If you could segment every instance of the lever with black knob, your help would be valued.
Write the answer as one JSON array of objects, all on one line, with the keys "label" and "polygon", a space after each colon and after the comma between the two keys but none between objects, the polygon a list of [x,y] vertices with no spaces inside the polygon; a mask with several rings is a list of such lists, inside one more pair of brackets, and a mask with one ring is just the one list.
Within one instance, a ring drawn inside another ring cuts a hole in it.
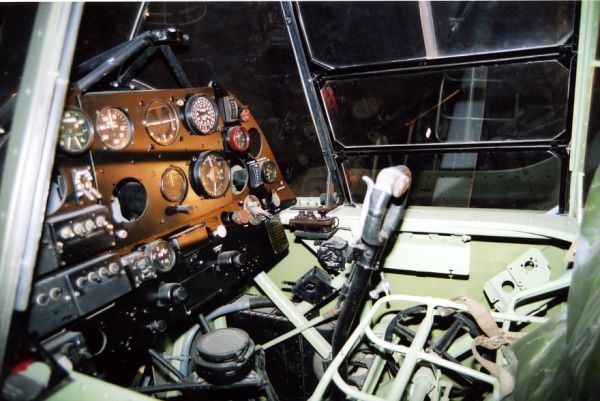
[{"label": "lever with black knob", "polygon": [[177,283],[164,283],[159,286],[157,294],[157,300],[160,306],[172,306],[179,305],[183,303],[187,300],[189,295],[186,289],[181,284]]}]

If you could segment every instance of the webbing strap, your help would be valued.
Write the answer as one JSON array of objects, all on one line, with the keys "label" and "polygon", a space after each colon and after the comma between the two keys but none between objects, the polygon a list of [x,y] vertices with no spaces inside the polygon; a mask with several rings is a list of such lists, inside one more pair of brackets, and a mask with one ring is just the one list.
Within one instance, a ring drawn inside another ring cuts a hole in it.
[{"label": "webbing strap", "polygon": [[500,384],[500,396],[503,398],[509,395],[514,391],[515,379],[509,371],[493,362],[485,359],[481,356],[477,349],[477,345],[484,345],[481,343],[487,339],[485,336],[479,336],[474,339],[471,345],[471,349],[474,357],[483,367],[489,371],[489,373],[498,379]]},{"label": "webbing strap", "polygon": [[515,379],[509,371],[494,362],[484,359],[477,350],[478,345],[488,349],[497,349],[504,345],[510,344],[527,334],[519,332],[504,332],[497,324],[493,318],[489,309],[479,302],[466,296],[461,296],[453,299],[453,301],[466,305],[470,313],[477,324],[485,334],[477,337],[473,340],[471,347],[472,352],[476,360],[495,377],[499,380],[501,397],[503,398],[510,394],[514,391]]}]

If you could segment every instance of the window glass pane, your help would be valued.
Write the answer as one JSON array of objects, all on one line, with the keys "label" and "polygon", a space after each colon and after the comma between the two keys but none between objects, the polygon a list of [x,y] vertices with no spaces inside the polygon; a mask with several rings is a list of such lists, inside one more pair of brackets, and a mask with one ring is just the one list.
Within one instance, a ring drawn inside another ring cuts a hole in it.
[{"label": "window glass pane", "polygon": [[314,61],[331,67],[350,66],[398,60],[421,58],[425,57],[425,51],[419,18],[418,2],[299,2],[302,22],[308,39],[308,44]]},{"label": "window glass pane", "polygon": [[2,59],[0,66],[0,181],[5,161],[8,139],[11,131],[13,116],[18,95],[17,91],[20,85],[35,17],[38,8],[36,3],[0,3],[0,52]]},{"label": "window glass pane", "polygon": [[520,49],[564,44],[573,32],[573,18],[574,2],[522,1],[509,1],[503,2],[483,1],[465,2],[443,1],[441,2],[431,2],[438,56],[450,56]]},{"label": "window glass pane", "polygon": [[38,5],[34,3],[0,3],[0,50],[3,60],[0,64],[0,137],[9,132],[16,99],[17,90],[20,83],[28,48],[29,41]]},{"label": "window glass pane", "polygon": [[336,139],[346,146],[362,145],[410,144],[548,139],[554,138],[564,130],[569,77],[567,69],[556,61],[504,65],[378,77],[356,80],[332,81],[327,83],[321,92],[329,120]]},{"label": "window glass pane", "polygon": [[565,44],[573,33],[574,2],[485,1],[471,2],[403,2],[302,2],[299,6],[302,21],[313,61],[332,68],[425,58],[432,59],[443,57],[536,48]]},{"label": "window glass pane", "polygon": [[85,61],[111,48],[129,40],[141,3],[115,2],[109,4],[102,2],[87,2],[84,8],[81,21],[78,39],[78,46],[76,46],[73,65],[76,66]]},{"label": "window glass pane", "polygon": [[[299,196],[317,196],[326,190],[326,172],[323,157],[307,106],[279,3],[237,2],[175,3],[169,2],[150,2],[149,15],[144,24],[144,30],[175,26],[190,35],[188,49],[177,53],[184,70],[194,86],[205,86],[211,81],[217,82],[249,106],[267,138],[287,181]],[[155,57],[142,73],[141,78],[158,87],[176,87],[177,83],[168,71],[160,57]]]},{"label": "window glass pane", "polygon": [[530,151],[526,152],[498,152],[427,154],[401,156],[396,155],[352,157],[344,162],[344,169],[353,200],[362,204],[366,190],[366,186],[360,177],[366,175],[374,179],[380,169],[393,165],[404,164],[410,168],[413,175],[413,181],[408,201],[408,205],[458,207],[526,209],[548,211],[557,207],[560,183],[560,159],[548,153]]}]

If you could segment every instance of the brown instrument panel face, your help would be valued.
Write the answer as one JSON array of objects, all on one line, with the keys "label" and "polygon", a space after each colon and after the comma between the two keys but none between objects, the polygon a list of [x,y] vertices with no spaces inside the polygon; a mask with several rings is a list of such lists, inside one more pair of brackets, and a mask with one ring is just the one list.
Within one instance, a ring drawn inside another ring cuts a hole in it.
[{"label": "brown instrument panel face", "polygon": [[[89,116],[95,132],[89,156],[78,158],[91,163],[97,188],[101,195],[100,203],[109,207],[116,235],[115,244],[120,253],[127,252],[136,246],[193,226],[203,225],[214,230],[221,223],[220,216],[223,211],[235,211],[240,209],[244,199],[250,192],[249,186],[234,196],[230,186],[223,195],[214,199],[193,187],[190,166],[205,151],[217,151],[224,155],[228,163],[237,158],[246,161],[268,159],[277,162],[260,128],[252,116],[244,123],[240,123],[247,131],[259,131],[261,146],[254,145],[251,149],[261,149],[254,157],[229,151],[224,145],[222,133],[224,129],[223,120],[219,114],[214,132],[204,135],[195,135],[185,121],[185,109],[186,99],[194,95],[205,95],[215,104],[213,88],[187,88],[179,89],[119,92],[88,93],[80,98],[80,108]],[[183,173],[186,183],[186,193],[181,197],[165,195],[161,190],[161,178],[167,169],[179,182],[178,174],[173,174],[173,170]],[[278,166],[275,182],[262,184],[265,190],[277,193],[282,202],[294,199],[295,195],[283,180]],[[146,110],[150,104],[162,106],[161,113],[153,119],[158,131],[169,133],[162,146],[146,127]],[[114,143],[123,149],[113,150],[106,145],[107,139],[100,134],[109,130],[118,139]],[[66,178],[71,174],[74,159],[58,164],[58,169]],[[63,205],[63,211],[84,206],[88,201],[82,198],[78,202],[68,201]],[[131,202],[133,211],[124,213],[122,207],[124,202]],[[187,212],[173,212],[177,206],[185,208]],[[127,194],[119,199],[122,188],[127,188]],[[178,121],[173,121],[168,109],[172,110]],[[123,115],[127,116],[129,127],[125,126]],[[144,208],[143,195],[145,191],[147,201]],[[119,111],[107,114],[107,109]],[[67,185],[68,190],[73,191],[73,185]],[[128,144],[119,143],[120,138]],[[126,138],[129,130],[131,138]]]}]

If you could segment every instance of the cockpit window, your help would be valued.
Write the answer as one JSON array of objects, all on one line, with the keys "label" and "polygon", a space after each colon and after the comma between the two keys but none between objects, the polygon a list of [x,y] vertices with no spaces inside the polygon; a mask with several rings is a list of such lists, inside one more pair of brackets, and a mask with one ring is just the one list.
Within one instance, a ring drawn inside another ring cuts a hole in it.
[{"label": "cockpit window", "polygon": [[34,3],[1,3],[0,8],[0,52],[3,60],[0,64],[0,138],[9,132],[18,89],[27,53],[28,45],[38,5]]},{"label": "cockpit window", "polygon": [[430,59],[537,48],[563,44],[573,34],[574,8],[573,2],[534,2],[506,1],[460,2],[443,1],[439,2],[302,2],[299,6],[302,23],[305,28],[307,42],[313,62],[327,68],[336,68],[419,59]]},{"label": "cockpit window", "polygon": [[402,156],[397,155],[350,157],[343,164],[346,179],[353,199],[359,203],[364,198],[367,188],[361,176],[376,177],[378,172],[383,168],[401,164],[408,166],[413,173],[413,181],[408,201],[413,206],[431,206],[538,210],[557,212],[559,203],[561,174],[561,159],[549,152],[529,151],[526,152],[500,152],[421,154]]},{"label": "cockpit window", "polygon": [[420,73],[412,73],[363,79],[353,79],[328,82],[321,91],[329,120],[335,138],[346,146],[362,145],[421,144],[465,142],[553,139],[564,132],[569,79],[569,70],[556,61],[545,61],[493,66],[484,66]]}]

